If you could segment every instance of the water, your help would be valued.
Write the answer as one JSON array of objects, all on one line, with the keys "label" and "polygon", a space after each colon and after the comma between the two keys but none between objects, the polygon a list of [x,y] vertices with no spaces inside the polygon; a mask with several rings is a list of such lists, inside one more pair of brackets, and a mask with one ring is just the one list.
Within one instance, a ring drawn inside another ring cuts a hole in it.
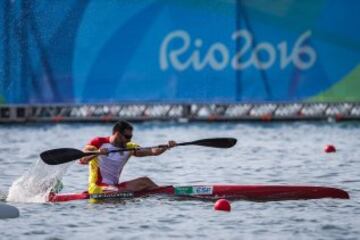
[{"label": "water", "polygon": [[[234,148],[225,150],[191,146],[175,148],[158,157],[132,158],[124,169],[122,180],[127,180],[141,176],[148,176],[161,185],[176,184],[176,185],[209,183],[267,184],[306,184],[338,187],[348,191],[351,196],[350,200],[323,199],[319,200],[273,202],[262,203],[243,201],[232,202],[232,211],[228,213],[213,211],[213,202],[203,201],[176,200],[164,197],[152,197],[116,203],[93,204],[83,201],[54,204],[44,202],[44,195],[56,177],[63,177],[64,188],[62,192],[78,192],[86,189],[87,179],[87,167],[76,164],[70,164],[66,166],[47,166],[39,161],[38,153],[52,148],[65,147],[81,148],[92,137],[109,135],[112,124],[0,125],[0,200],[10,191],[13,201],[8,203],[20,209],[20,217],[15,219],[0,220],[1,239],[88,239],[95,236],[99,239],[277,239],[360,239],[360,125],[356,123],[340,123],[336,124],[322,123],[212,124],[178,124],[148,123],[135,125],[134,141],[144,146],[158,145],[172,139],[180,142],[213,137],[237,137],[238,143]],[[335,154],[327,154],[323,152],[323,146],[330,143],[334,144],[338,150]]]}]

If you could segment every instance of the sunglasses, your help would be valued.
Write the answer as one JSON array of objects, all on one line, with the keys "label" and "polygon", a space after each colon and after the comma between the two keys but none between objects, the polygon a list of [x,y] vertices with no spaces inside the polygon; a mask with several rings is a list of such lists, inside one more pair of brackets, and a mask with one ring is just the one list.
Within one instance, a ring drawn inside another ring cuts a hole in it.
[{"label": "sunglasses", "polygon": [[130,134],[122,134],[124,137],[125,138],[129,140],[131,140],[132,137],[134,137]]}]

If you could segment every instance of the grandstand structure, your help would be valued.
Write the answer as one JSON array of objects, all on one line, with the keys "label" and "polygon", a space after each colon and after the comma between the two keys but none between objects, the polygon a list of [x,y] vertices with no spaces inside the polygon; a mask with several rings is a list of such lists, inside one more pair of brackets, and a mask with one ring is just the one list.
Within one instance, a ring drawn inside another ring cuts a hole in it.
[{"label": "grandstand structure", "polygon": [[182,122],[195,121],[208,121],[212,122],[227,121],[262,121],[266,122],[277,121],[312,120],[341,121],[360,120],[360,103],[352,103],[279,103],[249,104],[116,104],[60,105],[22,105],[0,106],[0,123],[45,122],[111,122],[120,119],[125,119],[131,121],[178,121]]}]

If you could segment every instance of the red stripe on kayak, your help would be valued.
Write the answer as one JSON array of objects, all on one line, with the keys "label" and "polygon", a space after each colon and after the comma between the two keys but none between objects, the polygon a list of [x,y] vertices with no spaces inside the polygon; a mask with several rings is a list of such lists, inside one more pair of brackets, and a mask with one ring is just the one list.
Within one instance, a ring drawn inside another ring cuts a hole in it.
[{"label": "red stripe on kayak", "polygon": [[257,201],[284,200],[316,199],[325,198],[330,198],[349,199],[349,194],[345,191],[341,189],[327,187],[305,186],[293,186],[265,185],[240,185],[236,186],[226,185],[214,185],[213,188],[214,194],[216,194],[219,198],[224,197],[231,199],[239,199]]},{"label": "red stripe on kayak", "polygon": [[[349,199],[349,195],[345,190],[329,187],[307,186],[279,185],[203,185],[206,186],[212,187],[212,193],[205,195],[195,195],[187,196],[190,197],[209,199],[215,199],[224,198],[238,200],[263,201],[297,200],[328,198]],[[68,201],[89,199],[90,195],[86,192],[78,193],[50,194],[49,199],[50,202],[63,202]],[[134,192],[134,197],[140,197],[150,195],[164,195],[175,196],[175,188],[172,186],[163,186],[155,189]],[[180,196],[187,197],[183,195]]]}]

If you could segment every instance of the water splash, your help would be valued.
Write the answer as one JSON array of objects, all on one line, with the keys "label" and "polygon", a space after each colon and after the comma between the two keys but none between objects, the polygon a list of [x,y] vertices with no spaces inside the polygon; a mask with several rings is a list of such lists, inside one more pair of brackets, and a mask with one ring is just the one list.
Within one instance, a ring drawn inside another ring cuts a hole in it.
[{"label": "water splash", "polygon": [[0,201],[5,201],[7,197],[8,194],[6,194],[8,193],[0,190]]},{"label": "water splash", "polygon": [[20,177],[12,183],[12,185],[9,189],[8,195],[6,200],[14,202],[46,202],[49,194],[52,189],[57,187],[62,178],[70,164],[67,164],[55,166],[50,166],[45,164],[39,159],[31,168]]}]

